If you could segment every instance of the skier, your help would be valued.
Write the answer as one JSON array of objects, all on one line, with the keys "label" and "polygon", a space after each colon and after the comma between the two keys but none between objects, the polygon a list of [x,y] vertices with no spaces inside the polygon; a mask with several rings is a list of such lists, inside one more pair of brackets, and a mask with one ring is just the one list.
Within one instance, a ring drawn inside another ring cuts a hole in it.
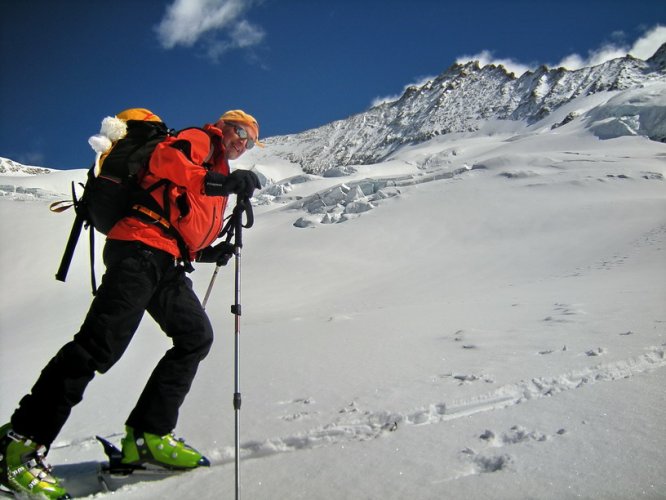
[{"label": "skier", "polygon": [[[209,465],[209,461],[195,449],[173,435],[179,410],[195,376],[199,362],[208,354],[213,341],[212,326],[185,273],[179,246],[175,239],[148,222],[129,215],[117,223],[109,232],[104,251],[105,275],[80,330],[48,363],[29,394],[22,398],[9,423],[0,428],[0,483],[9,490],[59,499],[71,497],[44,460],[50,446],[69,417],[72,407],[82,400],[85,388],[97,372],[104,373],[120,359],[146,310],[174,343],[156,366],[126,423],[126,434],[122,441],[122,463],[130,467],[150,464],[172,469],[189,469]],[[147,187],[160,178],[169,179],[177,196],[170,199],[171,221],[185,241],[189,243],[189,260],[225,264],[234,252],[233,245],[225,242],[211,246],[221,229],[227,198],[231,193],[248,199],[261,184],[252,171],[239,170],[229,173],[229,160],[234,160],[258,143],[259,128],[256,119],[240,109],[225,112],[214,124],[186,129],[160,143],[152,154],[142,186]]]}]

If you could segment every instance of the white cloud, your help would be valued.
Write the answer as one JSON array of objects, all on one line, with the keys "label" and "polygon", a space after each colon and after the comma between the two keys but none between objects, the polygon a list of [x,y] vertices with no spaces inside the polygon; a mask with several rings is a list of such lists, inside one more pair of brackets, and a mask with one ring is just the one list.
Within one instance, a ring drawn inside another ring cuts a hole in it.
[{"label": "white cloud", "polygon": [[659,25],[646,33],[644,36],[637,40],[629,51],[629,53],[635,57],[642,59],[648,59],[657,51],[662,44],[666,43],[666,26]]},{"label": "white cloud", "polygon": [[527,65],[518,62],[511,59],[494,58],[492,52],[484,49],[482,52],[472,56],[465,55],[457,58],[457,62],[461,64],[471,61],[477,60],[482,67],[489,64],[500,65],[504,66],[509,72],[513,72],[517,76],[519,76],[530,69]]},{"label": "white cloud", "polygon": [[[586,57],[579,54],[569,54],[556,64],[546,64],[550,67],[564,67],[570,70],[574,70],[590,66],[598,65],[613,59],[623,57],[628,54],[641,59],[647,59],[653,55],[660,46],[666,42],[666,26],[659,25],[647,31],[631,46],[623,42],[625,33],[619,32],[611,33],[611,38],[616,41],[604,44],[598,49],[590,50]],[[522,75],[526,71],[535,69],[535,65],[529,65],[518,62],[512,59],[494,58],[492,51],[485,50],[472,56],[465,55],[457,58],[457,63],[463,63],[477,59],[482,67],[488,64],[502,65],[517,76]]]},{"label": "white cloud", "polygon": [[243,20],[234,27],[232,35],[235,45],[239,48],[243,48],[259,44],[262,40],[264,36],[264,31],[255,26],[244,20]]},{"label": "white cloud", "polygon": [[404,86],[402,92],[396,95],[390,96],[381,97],[377,97],[373,100],[371,105],[372,107],[380,105],[387,102],[392,102],[398,100],[404,93],[408,88],[413,87],[420,87],[424,85],[436,77],[430,76],[420,78],[420,79],[415,82]]},{"label": "white cloud", "polygon": [[[208,55],[215,59],[228,50],[236,48],[247,48],[258,44],[263,40],[265,34],[263,30],[247,21],[243,16],[250,7],[258,2],[251,0],[174,0],[172,4],[168,7],[164,17],[156,29],[158,38],[164,48],[170,49],[180,45],[190,47],[199,42],[203,42],[207,48]],[[223,39],[219,34],[226,34]]]},{"label": "white cloud", "polygon": [[46,161],[45,155],[41,152],[35,151],[27,152],[16,155],[16,160],[20,163],[27,166],[32,166],[43,165]]},{"label": "white cloud", "polygon": [[[653,55],[660,46],[666,42],[666,27],[658,25],[648,31],[642,36],[630,47],[622,42],[605,44],[601,48],[589,51],[587,57],[576,54],[571,54],[562,59],[557,65],[573,70],[588,66],[598,65],[613,59],[626,56],[628,54],[641,59],[647,59]],[[614,37],[619,39],[618,33],[614,33]]]},{"label": "white cloud", "polygon": [[613,44],[606,44],[600,48],[589,51],[587,57],[582,56],[578,54],[572,54],[568,55],[555,65],[557,67],[563,67],[570,70],[576,70],[585,67],[598,65],[610,60],[622,57],[627,54],[627,49]]}]

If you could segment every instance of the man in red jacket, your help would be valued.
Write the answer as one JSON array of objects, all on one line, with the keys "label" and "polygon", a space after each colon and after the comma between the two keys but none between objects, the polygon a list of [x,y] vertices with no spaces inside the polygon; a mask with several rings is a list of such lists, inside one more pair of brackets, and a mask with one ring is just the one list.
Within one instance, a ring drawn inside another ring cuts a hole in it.
[{"label": "man in red jacket", "polygon": [[148,312],[172,341],[173,346],[157,364],[126,423],[126,436],[122,441],[123,463],[130,467],[150,464],[175,469],[189,469],[210,464],[200,452],[173,437],[179,409],[190,388],[199,364],[210,350],[213,340],[213,328],[185,272],[184,261],[226,263],[233,252],[233,246],[225,242],[211,246],[221,231],[228,195],[249,198],[261,183],[252,171],[238,170],[230,173],[228,161],[236,159],[258,142],[259,126],[252,116],[240,110],[232,110],[223,114],[215,124],[185,130],[159,144],[151,157],[148,170],[141,183],[146,187],[162,179],[169,180],[151,193],[160,204],[168,203],[169,221],[180,235],[185,248],[175,238],[148,221],[132,216],[122,219],[110,230],[104,250],[105,275],[80,330],[46,366],[29,394],[22,398],[9,423],[0,428],[0,483],[11,490],[43,495],[49,498],[70,498],[43,459],[75,405],[82,400],[85,388],[97,372],[104,373],[120,359],[138,327],[144,312]]}]

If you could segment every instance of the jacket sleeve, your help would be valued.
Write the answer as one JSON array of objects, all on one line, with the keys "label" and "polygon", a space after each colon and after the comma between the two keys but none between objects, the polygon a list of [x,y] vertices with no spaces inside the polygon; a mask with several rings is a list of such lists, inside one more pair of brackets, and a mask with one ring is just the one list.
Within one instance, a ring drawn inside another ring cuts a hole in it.
[{"label": "jacket sleeve", "polygon": [[209,196],[229,196],[231,193],[229,189],[229,183],[227,182],[228,176],[217,172],[208,171],[204,179],[204,193]]},{"label": "jacket sleeve", "polygon": [[158,177],[168,179],[175,184],[198,190],[201,194],[205,192],[205,182],[208,170],[202,166],[210,159],[212,151],[212,143],[209,135],[201,129],[184,129],[179,134],[164,141],[157,146],[150,159],[150,171]]}]

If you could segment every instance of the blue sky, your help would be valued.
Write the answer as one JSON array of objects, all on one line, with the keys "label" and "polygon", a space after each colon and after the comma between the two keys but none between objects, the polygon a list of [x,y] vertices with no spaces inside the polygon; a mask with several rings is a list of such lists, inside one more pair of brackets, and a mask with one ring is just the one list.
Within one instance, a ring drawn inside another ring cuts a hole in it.
[{"label": "blue sky", "polygon": [[575,67],[631,53],[640,57],[666,41],[666,0],[465,0],[342,0],[336,1],[294,0],[4,0],[0,8],[0,154],[23,163],[63,169],[87,167],[94,157],[86,139],[98,131],[101,120],[128,107],[149,107],[172,127],[181,128],[211,122],[227,109],[241,108],[258,117],[262,137],[301,132],[363,111],[379,100],[399,95],[406,86],[440,74],[456,61],[479,59],[486,63],[501,61],[517,73],[543,64]]}]

